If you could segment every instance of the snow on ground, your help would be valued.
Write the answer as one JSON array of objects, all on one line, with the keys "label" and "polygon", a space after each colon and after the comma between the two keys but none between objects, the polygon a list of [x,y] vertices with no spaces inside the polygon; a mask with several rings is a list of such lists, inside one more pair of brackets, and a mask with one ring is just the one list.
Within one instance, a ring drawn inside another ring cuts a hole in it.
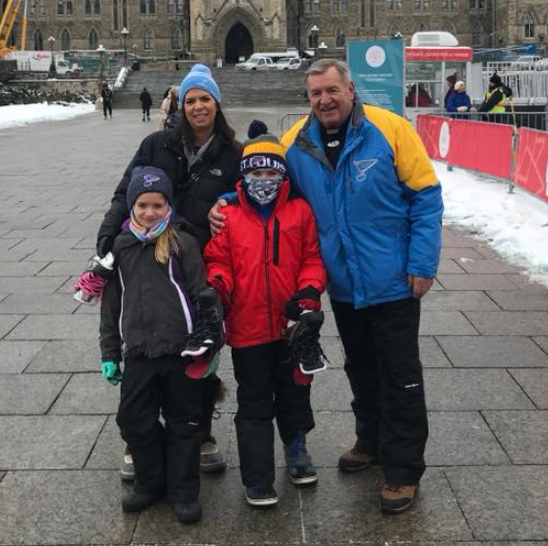
[{"label": "snow on ground", "polygon": [[51,104],[45,103],[11,105],[0,107],[0,129],[23,125],[38,122],[64,120],[95,111],[94,104],[72,103],[68,105]]},{"label": "snow on ground", "polygon": [[516,187],[514,194],[508,193],[508,184],[478,174],[455,168],[452,172],[448,172],[444,163],[434,162],[437,174],[442,184],[445,209],[444,219],[445,223],[473,229],[477,238],[484,241],[512,264],[523,267],[526,273],[532,280],[543,284],[548,287],[548,204]]}]

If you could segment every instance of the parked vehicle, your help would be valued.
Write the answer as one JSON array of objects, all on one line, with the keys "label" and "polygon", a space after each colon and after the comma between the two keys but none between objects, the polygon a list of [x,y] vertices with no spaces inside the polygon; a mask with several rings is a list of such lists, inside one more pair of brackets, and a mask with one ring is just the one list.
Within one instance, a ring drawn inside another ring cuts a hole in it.
[{"label": "parked vehicle", "polygon": [[256,54],[253,54],[248,60],[242,63],[239,63],[235,65],[236,70],[240,70],[253,71],[260,70],[262,71],[271,69],[275,66],[271,58]]},{"label": "parked vehicle", "polygon": [[302,63],[301,59],[297,58],[281,58],[276,64],[276,68],[279,70],[297,70],[302,67]]},{"label": "parked vehicle", "polygon": [[521,55],[516,58],[514,62],[515,64],[519,64],[523,65],[525,64],[534,66],[538,68],[548,67],[548,59],[544,59],[537,55],[527,54],[529,55]]},{"label": "parked vehicle", "polygon": [[[7,54],[5,58],[8,59],[17,61],[17,70],[21,71],[36,72],[47,72],[50,70],[51,62],[51,52],[47,51],[14,51]],[[58,74],[65,74],[70,72],[70,66],[64,58],[63,54],[54,54],[56,70]]]}]

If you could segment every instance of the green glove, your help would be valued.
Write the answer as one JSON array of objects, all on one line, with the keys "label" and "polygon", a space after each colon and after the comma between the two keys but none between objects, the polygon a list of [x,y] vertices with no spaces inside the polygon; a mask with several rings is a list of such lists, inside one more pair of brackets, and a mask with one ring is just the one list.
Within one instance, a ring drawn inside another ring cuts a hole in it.
[{"label": "green glove", "polygon": [[101,366],[101,370],[103,378],[111,384],[116,386],[122,379],[122,374],[120,370],[118,362],[108,361],[104,361]]}]

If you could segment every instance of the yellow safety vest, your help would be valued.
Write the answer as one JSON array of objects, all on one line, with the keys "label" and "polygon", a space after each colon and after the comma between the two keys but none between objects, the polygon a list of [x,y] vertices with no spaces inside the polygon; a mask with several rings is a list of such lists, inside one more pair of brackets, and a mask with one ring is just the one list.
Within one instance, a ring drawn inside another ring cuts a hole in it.
[{"label": "yellow safety vest", "polygon": [[486,93],[485,97],[486,101],[487,102],[495,91],[500,90],[503,96],[502,100],[497,103],[490,111],[489,109],[489,113],[503,113],[507,112],[505,107],[507,103],[507,99],[502,90],[502,88],[496,88],[491,91]]}]

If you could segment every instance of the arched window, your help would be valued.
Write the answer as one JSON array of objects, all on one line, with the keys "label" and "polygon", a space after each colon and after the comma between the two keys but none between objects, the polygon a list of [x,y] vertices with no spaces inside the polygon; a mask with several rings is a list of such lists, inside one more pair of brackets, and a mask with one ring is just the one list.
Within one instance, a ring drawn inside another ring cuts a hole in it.
[{"label": "arched window", "polygon": [[345,34],[343,30],[339,30],[337,33],[336,38],[336,47],[345,47]]},{"label": "arched window", "polygon": [[66,51],[66,50],[70,50],[70,46],[71,40],[69,31],[66,29],[64,29],[61,34],[61,50]]},{"label": "arched window", "polygon": [[146,7],[147,3],[146,0],[140,0],[140,13],[142,14],[146,14],[147,12]]},{"label": "arched window", "polygon": [[94,29],[92,29],[89,34],[88,37],[88,45],[90,50],[95,50],[98,48],[99,44],[99,37],[97,31]]},{"label": "arched window", "polygon": [[173,50],[181,50],[183,47],[183,36],[181,30],[178,28],[176,28],[173,33],[171,39],[171,46]]},{"label": "arched window", "polygon": [[534,38],[535,36],[535,22],[533,17],[531,13],[530,13],[526,15],[524,25],[524,37],[527,38]]},{"label": "arched window", "polygon": [[153,50],[154,48],[154,34],[152,30],[148,29],[147,29],[144,34],[144,49],[147,50]]},{"label": "arched window", "polygon": [[38,0],[38,15],[42,16],[46,15],[46,7],[45,0]]},{"label": "arched window", "polygon": [[99,15],[97,14],[101,14],[101,4],[100,0],[94,0],[94,14]]},{"label": "arched window", "polygon": [[85,14],[87,15],[91,15],[92,11],[91,2],[91,0],[85,0]]},{"label": "arched window", "polygon": [[483,36],[484,30],[482,25],[480,22],[476,22],[473,28],[472,39],[472,46],[475,47],[482,47],[483,43]]},{"label": "arched window", "polygon": [[319,38],[317,30],[316,31],[310,30],[309,29],[308,40],[308,47],[311,48],[317,48],[319,43]]},{"label": "arched window", "polygon": [[170,14],[174,14],[175,12],[175,0],[168,0],[167,5],[167,13]]},{"label": "arched window", "polygon": [[148,0],[148,13],[151,14],[155,14],[156,12],[156,1],[154,0]]},{"label": "arched window", "polygon": [[454,23],[450,21],[449,21],[445,23],[443,29],[448,32],[454,35],[458,32]]},{"label": "arched window", "polygon": [[176,6],[176,13],[178,14],[182,14],[184,10],[184,6],[183,1],[185,0],[176,0],[175,4]]},{"label": "arched window", "polygon": [[57,14],[59,15],[63,15],[64,13],[64,4],[62,0],[58,0],[57,3]]},{"label": "arched window", "polygon": [[340,9],[340,0],[331,0],[331,12],[334,13],[339,13]]},{"label": "arched window", "polygon": [[392,38],[400,36],[401,38],[402,34],[397,24],[391,24],[388,30],[388,36]]},{"label": "arched window", "polygon": [[43,43],[43,38],[42,34],[40,30],[36,30],[34,34],[34,49],[35,51],[39,51],[44,50]]},{"label": "arched window", "polygon": [[72,15],[73,13],[73,4],[72,0],[67,0],[66,5],[66,14],[68,15]]},{"label": "arched window", "polygon": [[118,0],[113,0],[113,30],[117,31],[118,29],[119,31],[119,23],[118,4]]},{"label": "arched window", "polygon": [[313,11],[315,14],[319,14],[321,10],[320,9],[320,0],[313,0]]}]

